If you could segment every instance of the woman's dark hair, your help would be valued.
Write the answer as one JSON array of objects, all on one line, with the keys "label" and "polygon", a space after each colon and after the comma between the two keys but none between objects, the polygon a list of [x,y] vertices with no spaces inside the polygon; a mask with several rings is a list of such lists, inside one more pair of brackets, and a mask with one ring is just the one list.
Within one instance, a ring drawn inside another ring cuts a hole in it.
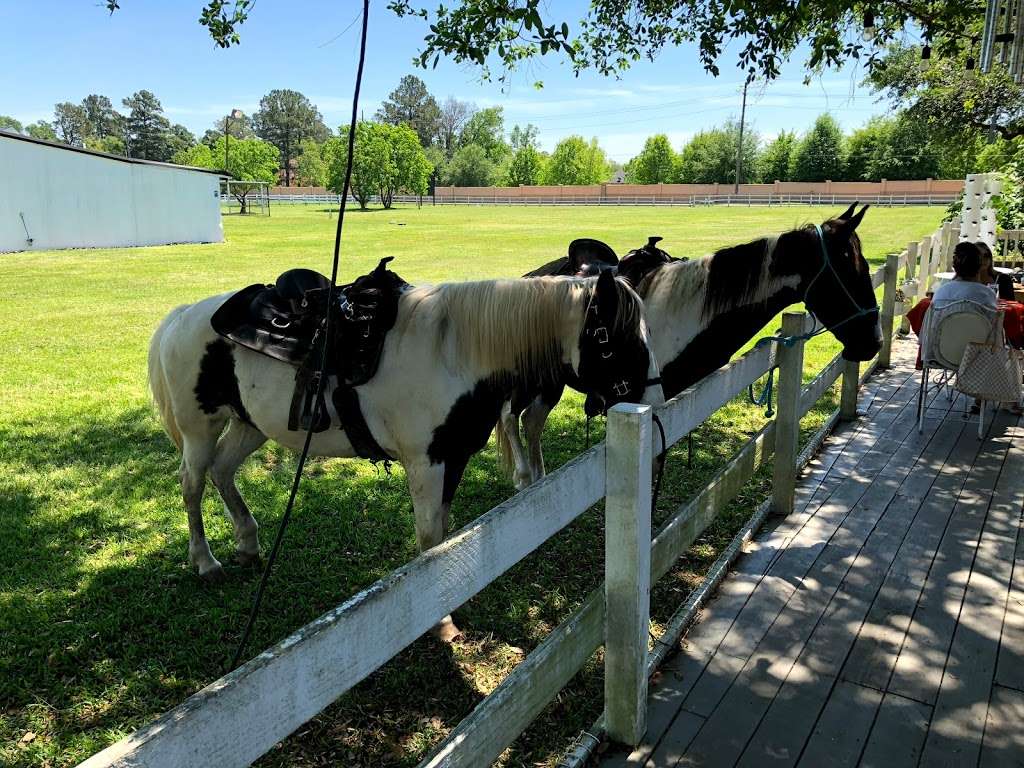
[{"label": "woman's dark hair", "polygon": [[954,250],[953,257],[953,268],[956,275],[964,279],[974,279],[980,270],[982,258],[980,250],[974,243],[964,241],[957,244]]}]

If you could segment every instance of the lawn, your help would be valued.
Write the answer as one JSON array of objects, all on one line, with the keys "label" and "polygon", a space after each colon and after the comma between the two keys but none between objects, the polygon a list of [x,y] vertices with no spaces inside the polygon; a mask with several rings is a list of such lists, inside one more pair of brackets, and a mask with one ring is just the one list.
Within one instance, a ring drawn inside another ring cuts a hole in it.
[{"label": "lawn", "polygon": [[[230,567],[226,584],[203,586],[186,563],[187,526],[177,486],[177,455],[152,414],[145,382],[146,345],[156,323],[173,306],[251,283],[271,281],[286,267],[303,266],[329,271],[334,217],[322,208],[277,206],[269,218],[225,217],[226,244],[0,254],[0,339],[3,404],[0,414],[0,764],[70,766],[153,718],[222,674],[244,626],[257,581],[255,572]],[[600,581],[603,552],[600,508],[587,514],[469,603],[455,616],[465,636],[449,646],[424,637],[260,761],[260,765],[412,766],[531,650]],[[393,254],[393,268],[411,283],[514,276],[564,253],[569,239],[584,236],[606,239],[620,254],[657,234],[672,255],[691,256],[835,214],[841,207],[593,208],[428,207],[352,213],[347,220],[340,278],[345,282]],[[389,475],[365,461],[325,460],[310,464],[250,652],[254,654],[416,555],[411,509],[400,466]],[[758,409],[736,401],[697,431],[688,467],[685,440],[671,456],[657,515],[662,518],[715,471],[764,419]],[[503,758],[506,765],[549,765],[601,709],[600,657],[596,657]],[[764,494],[762,473],[655,590],[651,610],[656,624],[671,613]],[[296,460],[290,452],[269,445],[244,466],[238,482],[262,528],[264,548],[277,528]],[[936,228],[942,208],[895,208],[870,210],[859,231],[872,264]],[[453,527],[462,526],[514,492],[497,470],[492,445],[472,461],[453,507]],[[547,425],[548,467],[558,466],[584,448],[584,424],[578,396],[566,397]],[[212,488],[205,501],[208,534],[216,556],[230,563],[232,536]],[[809,345],[806,371],[817,370],[837,349],[827,335]],[[819,425],[834,401],[829,396],[805,419],[805,431]]]}]

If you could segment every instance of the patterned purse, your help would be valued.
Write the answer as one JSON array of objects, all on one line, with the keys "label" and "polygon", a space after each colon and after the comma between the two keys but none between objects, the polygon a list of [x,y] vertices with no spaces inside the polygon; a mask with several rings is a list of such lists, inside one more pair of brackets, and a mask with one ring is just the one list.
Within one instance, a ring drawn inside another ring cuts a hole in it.
[{"label": "patterned purse", "polygon": [[987,402],[1019,403],[1022,395],[1022,373],[1020,352],[1005,345],[1003,330],[1003,316],[1001,311],[996,317],[988,338],[985,342],[969,342],[966,346],[958,371],[955,389],[968,395]]}]

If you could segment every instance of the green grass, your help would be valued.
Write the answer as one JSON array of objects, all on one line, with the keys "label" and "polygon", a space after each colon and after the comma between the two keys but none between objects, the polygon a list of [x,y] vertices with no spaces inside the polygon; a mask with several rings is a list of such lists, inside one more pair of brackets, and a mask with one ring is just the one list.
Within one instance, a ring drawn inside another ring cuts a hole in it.
[{"label": "green grass", "polygon": [[[0,764],[70,766],[143,724],[219,676],[238,641],[257,582],[253,571],[229,568],[229,580],[216,588],[201,585],[186,563],[187,527],[177,487],[177,456],[152,414],[145,385],[145,348],[155,324],[172,306],[273,277],[289,266],[329,268],[334,219],[322,209],[279,206],[270,218],[225,218],[226,244],[0,255],[0,280],[6,297],[0,306],[0,385],[4,405],[0,412]],[[413,765],[600,582],[603,550],[602,514],[595,508],[457,612],[464,639],[449,646],[424,637],[264,758],[261,765]],[[344,281],[368,270],[384,255],[398,256],[392,267],[411,282],[515,276],[563,253],[568,240],[582,235],[605,239],[621,253],[658,233],[671,254],[692,256],[834,213],[839,208],[580,208],[426,207],[352,214],[348,220],[341,273]],[[328,460],[311,463],[252,644],[252,653],[266,647],[416,555],[411,510],[400,466],[389,476],[366,462]],[[672,453],[658,512],[659,520],[704,482],[764,420],[759,410],[735,401],[698,431],[689,468],[685,441]],[[507,765],[552,764],[571,737],[590,724],[602,706],[599,655],[503,758]],[[656,623],[669,616],[765,492],[763,472],[654,591],[651,608]],[[294,455],[269,445],[243,467],[239,484],[262,527],[264,547],[276,530],[294,468]],[[860,230],[871,262],[934,229],[941,208],[872,209]],[[453,508],[453,526],[458,528],[513,493],[489,447],[471,462]],[[569,396],[554,413],[545,436],[549,468],[560,465],[584,448],[584,425],[578,396]],[[211,546],[225,562],[233,549],[230,530],[212,488],[205,503]],[[816,370],[837,351],[832,337],[821,337],[807,349],[807,371]],[[834,401],[829,395],[805,420],[805,431],[819,425]]]}]

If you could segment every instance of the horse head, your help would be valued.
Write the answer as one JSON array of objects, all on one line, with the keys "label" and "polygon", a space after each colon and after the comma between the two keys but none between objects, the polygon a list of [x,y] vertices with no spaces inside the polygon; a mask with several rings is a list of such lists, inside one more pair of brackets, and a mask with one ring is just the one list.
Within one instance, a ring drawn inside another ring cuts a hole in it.
[{"label": "horse head", "polygon": [[856,231],[869,205],[855,213],[857,202],[838,217],[782,235],[779,239],[777,250],[780,256],[775,268],[785,271],[787,260],[791,269],[801,275],[798,291],[808,309],[843,344],[843,359],[854,361],[870,360],[880,350],[882,340],[876,296],[872,286],[869,266],[862,253],[860,240]]},{"label": "horse head", "polygon": [[609,269],[600,272],[591,293],[578,343],[579,353],[576,373],[577,389],[587,394],[585,409],[588,416],[593,416],[620,402],[659,404],[664,401],[658,364],[652,350],[640,298],[624,281],[616,279]]}]

